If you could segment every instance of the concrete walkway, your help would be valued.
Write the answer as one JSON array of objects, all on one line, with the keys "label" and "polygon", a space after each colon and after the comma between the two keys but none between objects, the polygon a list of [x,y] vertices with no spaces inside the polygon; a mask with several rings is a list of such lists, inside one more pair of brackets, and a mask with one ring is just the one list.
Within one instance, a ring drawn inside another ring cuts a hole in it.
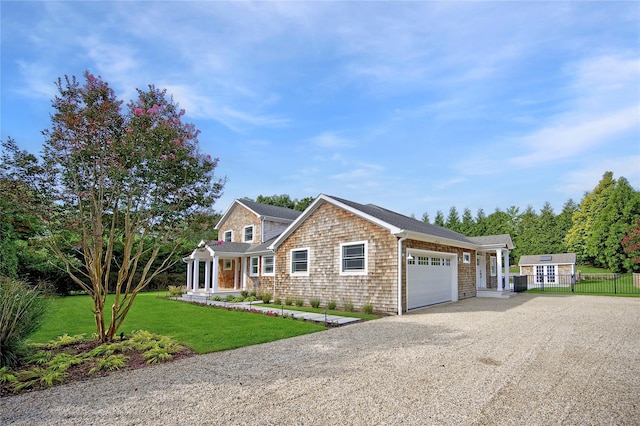
[{"label": "concrete walkway", "polygon": [[359,322],[363,320],[359,318],[347,317],[323,313],[314,313],[282,308],[276,308],[261,306],[259,301],[249,302],[241,302],[237,303],[222,301],[211,301],[209,296],[189,295],[183,295],[179,300],[190,302],[223,307],[226,308],[250,310],[258,311],[266,313],[273,313],[279,316],[292,317],[303,320],[329,324],[336,326]]}]

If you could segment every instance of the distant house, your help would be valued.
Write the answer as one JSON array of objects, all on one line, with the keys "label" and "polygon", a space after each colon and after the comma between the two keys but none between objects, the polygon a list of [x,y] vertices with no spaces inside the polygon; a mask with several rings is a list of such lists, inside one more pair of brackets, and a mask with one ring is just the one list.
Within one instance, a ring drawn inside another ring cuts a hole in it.
[{"label": "distant house", "polygon": [[275,298],[309,301],[316,298],[325,306],[331,300],[340,307],[350,303],[358,310],[369,304],[378,312],[401,313],[419,307],[476,296],[478,290],[504,291],[504,283],[509,283],[509,252],[514,246],[509,235],[470,237],[402,215],[372,204],[362,204],[322,194],[303,212],[261,204],[242,199],[235,200],[215,227],[219,230],[219,241],[204,241],[184,260],[187,264],[187,291],[191,294],[210,294],[226,290],[252,290],[269,293]]},{"label": "distant house", "polygon": [[525,255],[521,256],[518,264],[520,269],[520,275],[525,275],[530,277],[527,283],[536,285],[553,284],[568,285],[574,282],[576,271],[576,253],[559,253],[557,254]]}]

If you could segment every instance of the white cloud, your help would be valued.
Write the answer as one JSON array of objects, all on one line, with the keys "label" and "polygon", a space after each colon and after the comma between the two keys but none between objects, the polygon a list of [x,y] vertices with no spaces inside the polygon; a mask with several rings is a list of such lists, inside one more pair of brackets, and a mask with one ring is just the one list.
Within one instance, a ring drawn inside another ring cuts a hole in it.
[{"label": "white cloud", "polygon": [[625,177],[636,190],[640,190],[640,154],[635,154],[624,157],[612,159],[602,159],[595,164],[589,163],[580,168],[567,173],[558,181],[563,182],[556,187],[556,191],[569,197],[574,198],[574,201],[579,202],[585,192],[593,190],[602,177],[605,171],[612,171],[615,178]]},{"label": "white cloud", "polygon": [[327,131],[313,137],[309,140],[315,145],[324,148],[341,148],[348,147],[352,146],[352,141],[339,135],[339,132],[331,132]]},{"label": "white cloud", "polygon": [[617,111],[612,111],[604,116],[590,116],[585,114],[581,119],[571,119],[566,122],[560,122],[549,127],[543,128],[515,142],[522,143],[528,147],[526,155],[511,158],[510,163],[517,166],[526,166],[535,167],[542,163],[548,163],[581,155],[595,147],[605,144],[617,137],[623,135],[631,130],[638,129],[640,122],[640,105]]}]

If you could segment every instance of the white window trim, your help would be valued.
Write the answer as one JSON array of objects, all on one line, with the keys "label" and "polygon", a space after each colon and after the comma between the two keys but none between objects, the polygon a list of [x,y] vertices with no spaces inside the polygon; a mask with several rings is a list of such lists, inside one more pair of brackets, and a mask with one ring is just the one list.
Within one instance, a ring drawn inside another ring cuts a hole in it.
[{"label": "white window trim", "polygon": [[466,264],[470,264],[471,262],[471,253],[469,252],[463,252],[463,263]]},{"label": "white window trim", "polygon": [[[344,276],[351,275],[367,275],[368,271],[368,241],[356,241],[344,243],[340,243],[339,254],[339,267],[340,275]],[[355,271],[343,271],[343,246],[359,245],[360,244],[364,244],[364,269]]]},{"label": "white window trim", "polygon": [[[223,259],[223,270],[232,270],[233,268],[233,261],[230,259]],[[227,262],[229,262],[228,267],[227,266]]]},{"label": "white window trim", "polygon": [[493,276],[497,276],[497,260],[496,256],[490,256],[490,276],[495,277]]},{"label": "white window trim", "polygon": [[[259,256],[252,256],[251,258],[250,256],[249,269],[249,276],[254,277],[259,276],[260,266],[260,260]],[[256,260],[255,271],[254,270],[254,266],[253,261]]]},{"label": "white window trim", "polygon": [[[264,276],[274,276],[275,274],[275,255],[265,255],[267,256],[262,256],[262,269],[261,269],[263,277]],[[273,264],[272,262],[273,267],[273,271],[269,273],[267,272],[265,272],[265,267],[266,265],[264,259],[270,257],[273,259]]]},{"label": "white window trim", "polygon": [[223,232],[223,237],[222,241],[225,242],[227,242],[226,239],[226,234],[229,233],[230,235],[230,240],[228,242],[232,242],[233,240],[233,230],[227,230]]},{"label": "white window trim", "polygon": [[[243,229],[243,242],[253,242],[255,238],[255,229],[254,225],[248,225],[250,226],[245,226]],[[252,237],[250,240],[246,239],[246,230],[248,229],[251,228],[252,230]]]},{"label": "white window trim", "polygon": [[[311,257],[311,251],[309,247],[303,247],[301,248],[295,248],[290,250],[289,255],[289,274],[292,276],[309,276],[310,265]],[[292,264],[293,262],[293,252],[298,251],[302,251],[307,250],[307,271],[301,272],[293,272]]]}]

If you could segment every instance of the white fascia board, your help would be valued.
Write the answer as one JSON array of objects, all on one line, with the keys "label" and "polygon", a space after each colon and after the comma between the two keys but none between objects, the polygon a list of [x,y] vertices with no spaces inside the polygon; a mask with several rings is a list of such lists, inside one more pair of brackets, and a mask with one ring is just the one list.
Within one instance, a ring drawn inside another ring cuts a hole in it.
[{"label": "white fascia board", "polygon": [[293,222],[293,220],[276,217],[270,216],[261,216],[261,219],[276,222],[285,223],[289,223]]},{"label": "white fascia board", "polygon": [[480,251],[492,250],[501,249],[506,249],[511,250],[515,248],[515,246],[507,244],[503,244],[501,243],[499,244],[490,244],[480,245],[478,246]]},{"label": "white fascia board", "polygon": [[298,218],[293,221],[277,238],[272,244],[267,247],[270,250],[274,250],[292,234],[293,232],[308,216],[317,209],[319,205],[322,201],[323,194],[320,194],[302,213]]},{"label": "white fascia board", "polygon": [[256,217],[260,218],[260,216],[257,212],[253,211],[253,210],[243,203],[241,199],[237,199],[236,202],[238,203],[254,214]]},{"label": "white fascia board", "polygon": [[369,215],[359,210],[342,203],[324,194],[320,194],[308,208],[294,221],[291,224],[268,248],[274,250],[299,227],[299,225],[303,222],[319,207],[322,202],[327,202],[334,205],[355,215],[382,227],[388,230],[393,234],[401,233],[403,230],[379,219]]},{"label": "white fascia board", "polygon": [[397,234],[403,232],[403,230],[397,227],[375,217],[369,215],[355,208],[351,207],[323,194],[321,194],[319,198],[323,198],[324,200],[333,204],[355,215],[373,223],[386,229],[393,234]]},{"label": "white fascia board", "polygon": [[216,224],[213,229],[220,229],[220,225],[227,219],[231,212],[234,206],[238,201],[236,198],[230,205],[220,219]]},{"label": "white fascia board", "polygon": [[479,250],[479,246],[470,242],[464,242],[426,234],[409,231],[403,231],[394,235],[398,237],[406,236],[407,239],[433,243],[462,248],[473,250]]}]

